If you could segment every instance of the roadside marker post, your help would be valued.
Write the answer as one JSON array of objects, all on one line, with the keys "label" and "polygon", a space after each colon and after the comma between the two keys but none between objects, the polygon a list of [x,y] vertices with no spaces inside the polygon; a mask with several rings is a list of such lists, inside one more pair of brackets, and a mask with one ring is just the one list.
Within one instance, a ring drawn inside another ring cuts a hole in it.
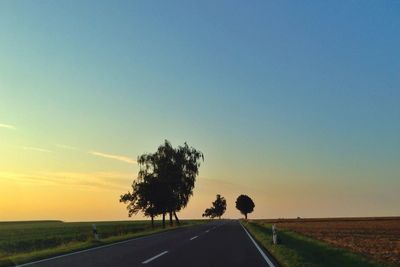
[{"label": "roadside marker post", "polygon": [[272,226],[273,242],[274,245],[277,245],[278,241],[277,234],[276,226],[274,223]]},{"label": "roadside marker post", "polygon": [[95,224],[92,224],[93,230],[94,239],[97,241],[99,240],[99,238],[96,226]]}]

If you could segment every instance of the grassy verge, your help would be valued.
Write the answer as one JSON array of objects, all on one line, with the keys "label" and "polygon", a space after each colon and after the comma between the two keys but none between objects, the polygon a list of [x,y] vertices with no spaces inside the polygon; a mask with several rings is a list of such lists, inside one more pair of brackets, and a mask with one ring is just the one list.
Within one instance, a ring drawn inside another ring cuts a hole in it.
[{"label": "grassy verge", "polygon": [[269,251],[282,266],[291,267],[298,267],[302,266],[313,267],[320,266],[363,267],[392,266],[392,265],[375,261],[364,257],[362,255],[356,254],[344,249],[338,248],[324,242],[318,241],[293,232],[282,230],[278,230],[278,237],[280,242],[277,246],[272,244],[272,236],[271,225],[265,224],[261,225],[255,222],[241,222],[252,235],[265,249]]},{"label": "grassy verge", "polygon": [[[137,238],[157,233],[159,233],[179,228],[191,226],[207,222],[200,220],[191,220],[189,221],[182,221],[181,226],[176,226],[163,228],[159,225],[153,229],[147,228],[132,233],[128,233],[117,235],[111,235],[98,241],[96,241],[90,238],[83,241],[79,241],[75,240],[63,243],[53,247],[43,248],[20,252],[10,254],[10,253],[4,254],[6,253],[0,251],[0,267],[9,266],[13,266],[42,259],[77,251],[105,245],[126,240]],[[44,231],[42,235],[46,235]]]}]

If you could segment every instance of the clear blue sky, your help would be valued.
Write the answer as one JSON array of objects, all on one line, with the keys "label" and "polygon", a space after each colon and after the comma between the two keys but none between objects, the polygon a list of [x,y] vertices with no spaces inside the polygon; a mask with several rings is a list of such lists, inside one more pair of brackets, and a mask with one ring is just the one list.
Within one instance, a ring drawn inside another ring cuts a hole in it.
[{"label": "clear blue sky", "polygon": [[[0,8],[0,123],[17,129],[0,127],[0,161],[0,172],[24,174],[40,171],[65,172],[94,172],[115,171],[135,174],[137,167],[111,161],[97,162],[82,155],[65,155],[61,152],[53,153],[50,160],[43,155],[31,162],[26,147],[53,151],[54,143],[81,149],[134,157],[142,153],[153,151],[166,138],[176,145],[185,141],[204,152],[206,159],[200,176],[209,184],[201,184],[192,201],[197,209],[204,209],[217,193],[226,194],[231,204],[229,214],[236,217],[233,203],[235,195],[244,186],[259,202],[258,217],[289,216],[399,215],[400,164],[400,1],[253,1],[249,3],[231,1],[1,1]],[[131,179],[127,179],[125,187],[129,186]],[[295,211],[293,205],[301,205]]]}]

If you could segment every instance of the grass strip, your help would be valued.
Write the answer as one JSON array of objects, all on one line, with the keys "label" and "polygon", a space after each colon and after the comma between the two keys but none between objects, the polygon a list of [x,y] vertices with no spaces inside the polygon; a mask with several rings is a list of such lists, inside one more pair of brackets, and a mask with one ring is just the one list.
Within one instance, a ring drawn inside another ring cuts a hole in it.
[{"label": "grass strip", "polygon": [[335,247],[327,243],[310,238],[293,232],[281,229],[278,229],[278,233],[279,245],[272,245],[272,232],[270,224],[260,224],[256,222],[242,221],[242,223],[255,239],[279,262],[281,266],[288,267],[315,267],[319,266],[330,267],[330,266],[335,267],[339,266],[344,267],[362,267],[395,266],[385,263],[376,261],[344,249]]}]

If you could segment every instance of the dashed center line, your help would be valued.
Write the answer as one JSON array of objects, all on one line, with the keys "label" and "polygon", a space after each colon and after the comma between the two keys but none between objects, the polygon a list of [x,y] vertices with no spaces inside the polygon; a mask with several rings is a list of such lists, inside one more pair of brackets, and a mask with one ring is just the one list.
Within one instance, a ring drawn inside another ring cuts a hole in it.
[{"label": "dashed center line", "polygon": [[189,239],[192,240],[193,240],[197,238],[199,236],[195,236],[191,238]]},{"label": "dashed center line", "polygon": [[147,259],[147,260],[142,262],[142,264],[146,264],[162,256],[167,253],[169,252],[167,251],[165,251],[151,258]]},{"label": "dashed center line", "polygon": [[211,230],[207,230],[205,232],[207,233]]}]

